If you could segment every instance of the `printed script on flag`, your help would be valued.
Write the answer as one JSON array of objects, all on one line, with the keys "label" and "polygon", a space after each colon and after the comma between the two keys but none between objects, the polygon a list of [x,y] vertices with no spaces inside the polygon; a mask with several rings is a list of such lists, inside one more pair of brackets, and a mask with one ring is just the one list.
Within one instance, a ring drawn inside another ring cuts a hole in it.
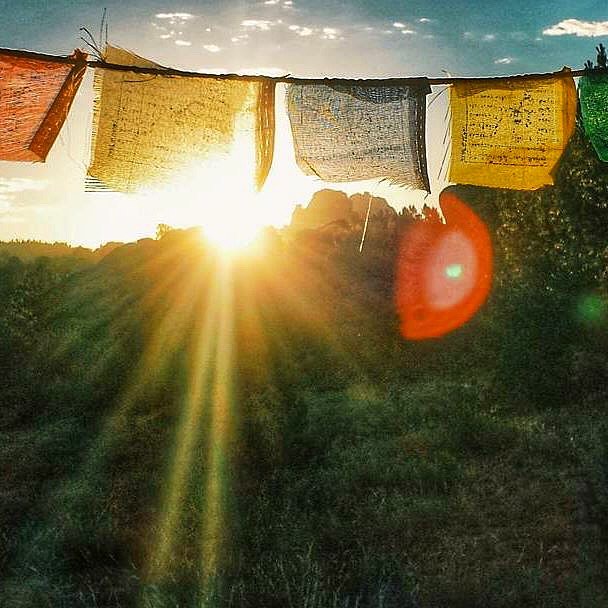
[{"label": "printed script on flag", "polygon": [[377,178],[396,184],[429,191],[425,143],[426,95],[431,91],[427,79],[413,79],[411,85],[381,86],[306,84],[291,85],[288,89],[288,108],[297,164],[306,175],[313,175],[329,182],[342,182]]},{"label": "printed script on flag", "polygon": [[573,79],[568,76],[556,76],[549,78],[521,78],[468,80],[456,83],[450,89],[450,100],[452,127],[450,182],[522,190],[533,190],[554,182],[553,173],[574,130],[577,98]]},{"label": "printed script on flag", "polygon": [[[132,72],[97,69],[95,81],[96,93],[91,162],[87,187],[91,189],[107,189],[124,192],[134,192],[146,187],[170,182],[197,165],[228,155],[238,141],[246,146],[252,179],[259,187],[263,184],[272,160],[274,136],[274,83],[250,81],[140,74]],[[125,50],[109,47],[105,59],[109,63],[155,68],[160,67]]]}]

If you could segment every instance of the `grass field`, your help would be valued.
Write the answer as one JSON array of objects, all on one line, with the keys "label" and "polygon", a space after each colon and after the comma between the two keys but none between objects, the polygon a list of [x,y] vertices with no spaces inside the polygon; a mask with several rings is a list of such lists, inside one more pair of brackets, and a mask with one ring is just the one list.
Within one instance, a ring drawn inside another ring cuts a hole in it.
[{"label": "grass field", "polygon": [[99,261],[66,256],[19,261],[6,256],[0,260],[3,305],[0,346],[0,605],[8,607],[191,606],[402,608],[599,607],[608,606],[608,425],[606,418],[608,363],[604,325],[578,320],[574,298],[550,298],[540,291],[526,298],[498,289],[471,323],[443,339],[425,343],[403,341],[392,304],[393,243],[359,257],[346,242],[325,249],[296,242],[275,243],[257,257],[234,264],[229,271],[189,233],[170,232],[161,239],[120,247]]}]

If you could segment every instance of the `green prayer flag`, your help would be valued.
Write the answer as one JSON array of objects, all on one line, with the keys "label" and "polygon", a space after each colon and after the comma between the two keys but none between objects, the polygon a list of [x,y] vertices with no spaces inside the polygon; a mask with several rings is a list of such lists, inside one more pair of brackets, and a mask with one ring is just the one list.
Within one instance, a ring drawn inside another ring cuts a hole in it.
[{"label": "green prayer flag", "polygon": [[599,157],[603,162],[608,162],[608,75],[602,74],[590,74],[580,78],[579,89],[580,103],[584,129]]}]

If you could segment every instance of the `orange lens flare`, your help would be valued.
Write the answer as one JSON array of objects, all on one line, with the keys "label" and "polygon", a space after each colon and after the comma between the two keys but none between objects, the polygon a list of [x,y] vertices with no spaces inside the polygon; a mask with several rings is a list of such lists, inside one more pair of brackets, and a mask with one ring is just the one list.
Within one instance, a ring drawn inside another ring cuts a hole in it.
[{"label": "orange lens flare", "polygon": [[473,316],[488,296],[492,280],[493,254],[489,233],[484,222],[453,193],[444,191],[440,196],[440,203],[446,224],[441,222],[436,213],[431,213],[423,220],[414,222],[405,232],[402,238],[397,266],[395,300],[401,323],[401,333],[406,339],[417,340],[439,337],[463,325]]}]

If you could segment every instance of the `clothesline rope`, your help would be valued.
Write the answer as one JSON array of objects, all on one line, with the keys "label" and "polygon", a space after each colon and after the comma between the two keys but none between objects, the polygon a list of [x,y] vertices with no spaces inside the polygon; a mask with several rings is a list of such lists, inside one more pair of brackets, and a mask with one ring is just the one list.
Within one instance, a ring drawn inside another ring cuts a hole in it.
[{"label": "clothesline rope", "polygon": [[[276,83],[295,84],[356,84],[360,86],[376,86],[407,85],[424,78],[420,77],[356,78],[312,78],[294,77],[289,74],[282,76],[247,75],[232,73],[226,73],[218,74],[186,71],[162,67],[158,68],[115,64],[99,60],[85,60],[82,51],[75,51],[74,55],[68,56],[47,54],[17,49],[0,48],[0,54],[70,64],[86,63],[87,67],[141,74],[197,78],[209,78],[230,80],[257,81],[272,81]],[[572,70],[564,69],[553,72],[485,77],[430,77],[426,79],[429,85],[445,85],[474,80],[479,82],[509,79],[537,79],[561,77],[577,77],[592,73],[608,74],[608,69],[596,68],[591,71],[586,69]]]}]

